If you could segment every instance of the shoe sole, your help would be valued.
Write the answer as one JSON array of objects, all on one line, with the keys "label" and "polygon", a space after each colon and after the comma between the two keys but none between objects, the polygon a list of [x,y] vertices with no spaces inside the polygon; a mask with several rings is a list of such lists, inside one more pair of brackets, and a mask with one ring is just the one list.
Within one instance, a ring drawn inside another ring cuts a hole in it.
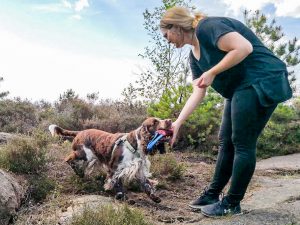
[{"label": "shoe sole", "polygon": [[[200,206],[188,204],[189,207],[196,210],[200,210],[204,207],[208,205],[211,205],[209,204]],[[213,204],[215,203],[210,203]]]},{"label": "shoe sole", "polygon": [[201,210],[203,206],[199,206],[187,205],[194,211],[201,211]]},{"label": "shoe sole", "polygon": [[238,216],[243,214],[243,212],[241,212],[233,214],[229,214],[221,216],[217,216],[209,215],[202,211],[201,212],[202,214],[207,217],[212,218],[220,218],[224,217],[222,218],[227,217],[234,216]]}]

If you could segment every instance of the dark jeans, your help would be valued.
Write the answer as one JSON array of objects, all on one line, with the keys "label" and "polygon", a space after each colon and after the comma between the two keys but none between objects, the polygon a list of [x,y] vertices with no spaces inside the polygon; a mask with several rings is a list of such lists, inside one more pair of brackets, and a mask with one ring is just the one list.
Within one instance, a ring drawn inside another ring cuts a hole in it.
[{"label": "dark jeans", "polygon": [[266,107],[261,106],[254,88],[251,87],[235,92],[231,100],[226,100],[219,136],[220,145],[219,148],[219,152],[213,179],[208,190],[213,193],[220,193],[231,178],[231,184],[227,195],[228,200],[233,203],[238,203],[243,199],[245,192],[254,172],[256,163],[256,144],[259,136],[277,105]]}]

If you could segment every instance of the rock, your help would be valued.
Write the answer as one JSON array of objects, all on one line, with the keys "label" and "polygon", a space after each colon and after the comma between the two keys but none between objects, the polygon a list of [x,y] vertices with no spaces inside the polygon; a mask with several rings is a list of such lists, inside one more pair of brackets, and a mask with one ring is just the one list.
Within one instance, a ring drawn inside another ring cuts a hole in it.
[{"label": "rock", "polygon": [[238,215],[224,218],[216,219],[205,219],[201,221],[201,225],[297,225],[299,224],[297,219],[286,210],[282,211],[279,209],[261,209],[259,210],[254,210],[246,214]]},{"label": "rock", "polygon": [[112,198],[102,196],[98,195],[87,195],[89,196],[84,196],[75,198],[71,200],[72,204],[65,211],[61,213],[60,217],[59,222],[60,225],[64,225],[69,224],[73,216],[76,215],[80,214],[84,209],[85,208],[89,208],[94,209],[100,206],[104,206],[109,204],[113,202]]},{"label": "rock", "polygon": [[6,225],[12,217],[12,216],[16,215],[16,213],[21,204],[21,201],[24,196],[25,192],[24,190],[13,177],[9,174],[0,169],[0,220],[0,224],[2,225]]},{"label": "rock", "polygon": [[[260,185],[253,191],[251,196],[245,199],[244,204],[244,208],[249,210],[254,209],[276,208],[278,206],[284,203],[293,202],[297,201],[297,198],[300,202],[300,176],[293,176],[289,177],[280,177],[276,178],[266,177],[255,177],[256,182]],[[300,207],[299,210],[300,213]]]},{"label": "rock", "polygon": [[256,166],[256,170],[300,170],[300,153],[295,153],[297,154],[293,154],[284,156],[280,156],[274,157],[259,161]]}]

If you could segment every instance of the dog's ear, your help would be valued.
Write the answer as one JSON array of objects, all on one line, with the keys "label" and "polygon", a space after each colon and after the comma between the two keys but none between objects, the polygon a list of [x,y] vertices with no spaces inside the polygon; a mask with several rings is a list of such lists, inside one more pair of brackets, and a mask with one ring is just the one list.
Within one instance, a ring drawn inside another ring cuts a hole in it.
[{"label": "dog's ear", "polygon": [[[93,142],[91,138],[92,137],[88,137],[88,139],[87,137],[84,143],[84,146],[90,149],[94,148],[93,147]],[[82,147],[83,149],[83,146]]]},{"label": "dog's ear", "polygon": [[73,152],[69,154],[64,160],[66,163],[67,161],[67,163],[72,161],[76,159],[76,155],[75,152]]},{"label": "dog's ear", "polygon": [[141,127],[139,134],[141,139],[141,145],[142,149],[145,154],[148,154],[147,150],[147,146],[150,141],[152,136],[147,127],[147,125],[142,125],[142,129]]}]

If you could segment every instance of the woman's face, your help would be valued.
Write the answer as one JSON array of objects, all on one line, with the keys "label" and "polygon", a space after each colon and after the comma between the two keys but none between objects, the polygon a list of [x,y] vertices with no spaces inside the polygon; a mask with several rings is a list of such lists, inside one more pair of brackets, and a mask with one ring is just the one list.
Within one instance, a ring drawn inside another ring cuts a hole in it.
[{"label": "woman's face", "polygon": [[173,26],[169,29],[165,28],[161,28],[161,30],[163,37],[167,39],[168,42],[174,44],[176,48],[181,48],[185,44],[184,41],[184,35],[182,29],[179,29],[181,28],[177,26]]}]

